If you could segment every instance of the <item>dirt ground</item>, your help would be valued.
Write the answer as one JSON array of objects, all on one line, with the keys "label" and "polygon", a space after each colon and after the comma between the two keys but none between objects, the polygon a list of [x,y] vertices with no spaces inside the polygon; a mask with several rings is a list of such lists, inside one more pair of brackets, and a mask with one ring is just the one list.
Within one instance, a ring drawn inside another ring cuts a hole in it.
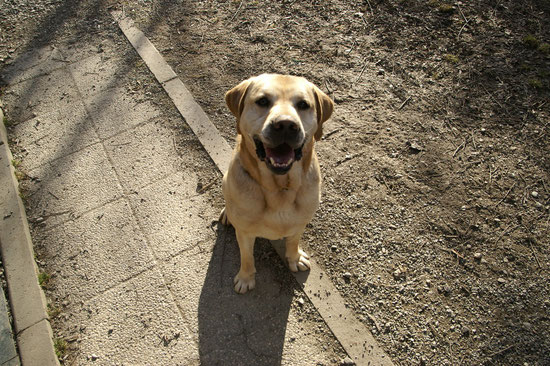
[{"label": "dirt ground", "polygon": [[[318,147],[324,179],[322,206],[305,234],[304,245],[330,275],[352,309],[369,328],[397,365],[550,365],[550,45],[550,2],[543,0],[415,1],[189,1],[167,0],[127,1],[121,4],[105,1],[70,2],[44,0],[32,5],[0,0],[0,62],[5,62],[22,50],[21,44],[38,44],[53,37],[88,37],[90,26],[100,32],[116,31],[106,10],[123,10],[151,38],[231,145],[235,134],[234,119],[223,103],[224,92],[245,78],[264,72],[290,73],[307,77],[330,95],[337,106]],[[46,25],[37,37],[34,26],[39,21]],[[34,18],[32,7],[39,7]]]}]

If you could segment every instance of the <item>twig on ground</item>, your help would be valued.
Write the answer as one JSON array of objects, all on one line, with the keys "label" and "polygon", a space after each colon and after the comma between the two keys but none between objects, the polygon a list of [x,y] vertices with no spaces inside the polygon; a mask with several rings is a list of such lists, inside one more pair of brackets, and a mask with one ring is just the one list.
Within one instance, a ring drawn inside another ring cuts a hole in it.
[{"label": "twig on ground", "polygon": [[486,92],[491,98],[494,102],[498,104],[498,106],[504,110],[505,111],[506,111],[504,107],[500,104],[501,103],[497,101],[499,100],[496,100],[492,94],[493,93],[491,93],[486,89],[484,85],[482,85],[483,88]]},{"label": "twig on ground", "polygon": [[241,9],[244,0],[241,0],[241,1],[236,11],[233,15],[231,19],[229,20],[232,22],[238,14]]},{"label": "twig on ground", "polygon": [[342,159],[336,162],[334,166],[337,166],[343,163],[344,162],[348,161],[364,154],[363,152],[361,153],[359,153],[351,155],[347,155]]},{"label": "twig on ground", "polygon": [[515,347],[515,344],[513,344],[511,345],[506,347],[493,353],[487,356],[489,357],[493,357],[500,354],[505,352]]},{"label": "twig on ground", "polygon": [[361,78],[367,66],[366,58],[364,58],[363,61],[364,64],[358,77],[355,81],[354,83],[360,82],[359,81]]},{"label": "twig on ground", "polygon": [[342,130],[340,129],[342,128],[337,128],[333,130],[324,135],[322,138],[324,140],[336,133]]},{"label": "twig on ground", "polygon": [[201,188],[201,189],[197,191],[198,194],[202,194],[203,193],[215,183],[220,180],[218,179],[214,179],[209,183]]},{"label": "twig on ground", "polygon": [[537,256],[535,251],[534,250],[532,243],[532,241],[530,240],[528,240],[530,248],[536,261],[539,268],[540,269],[542,269],[542,267]]},{"label": "twig on ground", "polygon": [[366,314],[369,319],[373,322],[376,328],[379,333],[381,332],[381,328],[379,324],[375,318],[374,317],[374,316],[367,312]]},{"label": "twig on ground", "polygon": [[411,100],[411,97],[409,97],[400,105],[401,106],[397,109],[400,110]]},{"label": "twig on ground", "polygon": [[369,0],[367,0],[367,3],[372,14],[374,15],[374,12]]},{"label": "twig on ground", "polygon": [[501,235],[495,240],[494,244],[496,245],[502,238],[504,236],[516,230],[520,225],[515,225],[514,227],[506,229],[507,230],[503,231]]},{"label": "twig on ground", "polygon": [[460,36],[465,27],[467,26],[470,21],[470,20],[467,19],[461,9],[460,5],[458,5],[458,8],[465,22],[461,28],[457,36],[457,38],[460,38]]},{"label": "twig on ground", "polygon": [[514,187],[516,186],[517,182],[517,180],[510,188],[505,195],[495,206],[495,208],[501,204],[508,196]]},{"label": "twig on ground", "polygon": [[456,149],[453,154],[453,157],[455,157],[460,150],[465,147],[467,140],[466,138]]}]

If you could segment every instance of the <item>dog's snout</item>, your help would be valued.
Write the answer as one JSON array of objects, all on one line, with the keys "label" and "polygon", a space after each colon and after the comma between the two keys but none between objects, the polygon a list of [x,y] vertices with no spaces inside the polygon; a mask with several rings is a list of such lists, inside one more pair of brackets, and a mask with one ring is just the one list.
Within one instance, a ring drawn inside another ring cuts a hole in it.
[{"label": "dog's snout", "polygon": [[277,146],[281,144],[286,143],[292,146],[298,145],[302,143],[303,133],[298,123],[294,119],[290,118],[280,118],[271,122],[265,130],[263,134],[266,141],[269,141],[269,145]]},{"label": "dog's snout", "polygon": [[298,131],[299,129],[297,123],[291,120],[280,120],[282,121],[277,121],[273,123],[273,128],[277,131],[285,132],[286,131],[292,132],[293,131]]}]

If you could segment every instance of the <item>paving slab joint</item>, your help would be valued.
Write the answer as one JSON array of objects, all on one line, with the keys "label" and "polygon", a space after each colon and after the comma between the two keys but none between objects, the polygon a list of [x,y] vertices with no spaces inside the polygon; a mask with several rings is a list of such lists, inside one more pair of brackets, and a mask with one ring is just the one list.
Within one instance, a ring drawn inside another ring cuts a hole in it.
[{"label": "paving slab joint", "polygon": [[60,365],[54,350],[51,326],[48,319],[45,296],[38,283],[37,270],[27,218],[22,200],[19,196],[19,186],[12,163],[13,157],[8,144],[7,130],[4,124],[4,113],[0,107],[0,185],[2,189],[0,194],[0,250],[2,257],[8,289],[10,306],[12,311],[20,358],[23,365]]}]

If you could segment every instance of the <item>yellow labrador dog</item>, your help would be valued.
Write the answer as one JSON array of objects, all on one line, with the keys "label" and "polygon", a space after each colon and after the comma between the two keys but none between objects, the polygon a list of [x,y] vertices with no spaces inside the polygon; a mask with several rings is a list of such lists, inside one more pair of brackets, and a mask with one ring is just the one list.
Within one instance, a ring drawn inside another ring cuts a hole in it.
[{"label": "yellow labrador dog", "polygon": [[240,270],[234,279],[235,291],[242,294],[255,287],[255,269],[253,251],[256,236],[273,240],[286,238],[286,256],[290,270],[295,272],[308,270],[310,266],[307,254],[299,248],[299,242],[307,224],[312,218],[319,204],[321,179],[319,166],[313,142],[322,137],[322,125],[332,114],[333,102],[324,92],[302,77],[273,74],[263,74],[244,81],[226,93],[226,103],[237,120],[237,143],[228,171],[224,176],[222,186],[225,203],[220,219],[223,224],[233,224],[240,250],[241,263]]}]

